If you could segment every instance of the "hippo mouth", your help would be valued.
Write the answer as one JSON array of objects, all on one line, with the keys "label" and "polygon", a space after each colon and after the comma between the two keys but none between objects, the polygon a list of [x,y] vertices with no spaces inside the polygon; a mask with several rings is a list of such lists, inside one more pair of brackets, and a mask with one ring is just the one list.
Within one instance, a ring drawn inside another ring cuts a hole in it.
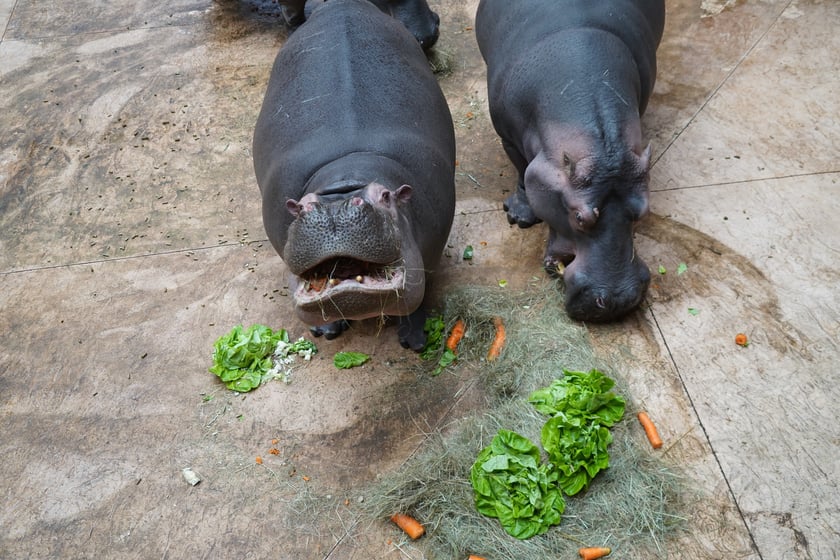
[{"label": "hippo mouth", "polygon": [[293,277],[293,294],[295,306],[299,316],[310,324],[316,325],[343,319],[361,319],[394,314],[405,296],[406,276],[404,264],[400,261],[389,264],[384,264],[344,257],[335,257],[322,262],[301,274]]}]

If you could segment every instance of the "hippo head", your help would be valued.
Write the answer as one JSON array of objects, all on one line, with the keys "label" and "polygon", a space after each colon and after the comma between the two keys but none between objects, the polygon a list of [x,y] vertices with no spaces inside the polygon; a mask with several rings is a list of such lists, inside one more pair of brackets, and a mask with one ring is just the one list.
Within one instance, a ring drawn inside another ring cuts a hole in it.
[{"label": "hippo head", "polygon": [[424,50],[428,50],[437,42],[439,35],[439,26],[440,20],[438,14],[432,11],[429,6],[427,0],[370,0],[384,12],[391,15],[400,21],[414,36]]},{"label": "hippo head", "polygon": [[287,200],[286,207],[294,217],[282,255],[291,273],[290,283],[296,310],[301,320],[311,325],[321,325],[344,319],[362,319],[385,315],[405,315],[415,310],[421,303],[425,287],[422,260],[402,217],[401,206],[408,203],[413,189],[405,184],[393,192],[377,182],[361,187],[340,185],[305,195],[299,201]]},{"label": "hippo head", "polygon": [[648,212],[648,174],[651,152],[649,146],[638,154],[631,150],[619,156],[600,157],[590,156],[574,159],[565,153],[551,162],[543,157],[534,160],[524,175],[529,204],[537,216],[550,226],[550,237],[545,258],[545,266],[548,273],[562,273],[566,288],[566,309],[571,318],[590,321],[609,321],[618,319],[634,309],[641,303],[650,281],[648,266],[635,253],[633,239],[635,226]]}]

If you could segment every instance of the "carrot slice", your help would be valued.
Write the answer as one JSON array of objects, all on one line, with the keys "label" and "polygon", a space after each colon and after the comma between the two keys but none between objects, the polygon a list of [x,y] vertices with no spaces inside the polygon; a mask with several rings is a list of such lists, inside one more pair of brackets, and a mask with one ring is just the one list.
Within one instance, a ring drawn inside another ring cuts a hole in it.
[{"label": "carrot slice", "polygon": [[391,521],[395,523],[399,527],[412,539],[415,540],[422,536],[425,532],[425,528],[415,519],[405,514],[396,513],[391,517]]},{"label": "carrot slice", "polygon": [[495,329],[495,335],[488,352],[487,357],[487,361],[492,361],[498,358],[505,343],[506,335],[505,327],[501,318],[499,317],[494,317],[493,322]]},{"label": "carrot slice", "polygon": [[453,327],[451,332],[449,336],[446,341],[446,347],[453,352],[457,352],[457,346],[463,337],[465,333],[465,324],[462,319],[458,319]]},{"label": "carrot slice", "polygon": [[656,449],[662,447],[663,443],[654,424],[646,412],[642,411],[637,416],[653,448]]},{"label": "carrot slice", "polygon": [[585,548],[580,548],[578,552],[583,560],[596,560],[608,555],[611,553],[611,549],[606,547],[587,547]]}]

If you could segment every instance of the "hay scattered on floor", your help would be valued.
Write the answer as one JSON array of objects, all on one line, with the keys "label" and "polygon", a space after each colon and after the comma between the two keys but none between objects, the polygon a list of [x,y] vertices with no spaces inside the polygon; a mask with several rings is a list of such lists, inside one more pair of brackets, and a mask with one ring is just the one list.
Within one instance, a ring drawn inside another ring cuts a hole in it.
[{"label": "hay scattered on floor", "polygon": [[454,57],[451,52],[438,46],[436,46],[427,52],[427,58],[433,73],[440,77],[446,76],[451,74]]},{"label": "hay scattered on floor", "polygon": [[[535,286],[532,291],[518,293],[492,288],[465,288],[447,297],[443,317],[450,327],[458,317],[466,319],[468,331],[459,348],[460,365],[442,375],[460,375],[475,369],[475,381],[486,395],[486,411],[459,420],[430,435],[417,452],[397,471],[383,476],[365,492],[364,512],[372,519],[387,519],[393,512],[409,512],[426,525],[427,535],[419,545],[430,558],[450,559],[476,553],[497,560],[541,560],[559,555],[572,558],[579,546],[611,546],[626,558],[648,557],[658,551],[669,534],[680,528],[686,506],[683,480],[646,449],[637,434],[633,437],[628,426],[635,408],[620,375],[596,360],[584,329],[570,322],[562,311],[562,293],[551,285],[543,290]],[[547,419],[527,403],[527,395],[562,375],[563,368],[581,370],[600,369],[616,381],[616,389],[627,401],[626,418],[611,429],[615,440],[610,447],[611,467],[597,476],[588,491],[567,499],[567,507],[561,523],[544,534],[522,542],[506,534],[498,521],[477,513],[468,473],[479,451],[487,445],[500,428],[515,430],[539,444],[539,431]],[[501,358],[493,363],[481,362],[494,334],[492,318],[500,315],[507,326],[507,342]]]}]

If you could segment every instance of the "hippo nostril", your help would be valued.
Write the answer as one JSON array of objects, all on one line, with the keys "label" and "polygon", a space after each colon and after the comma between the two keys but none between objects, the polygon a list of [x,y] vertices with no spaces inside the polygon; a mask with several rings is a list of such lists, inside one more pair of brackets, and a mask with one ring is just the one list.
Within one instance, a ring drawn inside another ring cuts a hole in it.
[{"label": "hippo nostril", "polygon": [[598,308],[603,309],[606,307],[604,298],[602,296],[598,296],[595,300],[595,303]]}]

